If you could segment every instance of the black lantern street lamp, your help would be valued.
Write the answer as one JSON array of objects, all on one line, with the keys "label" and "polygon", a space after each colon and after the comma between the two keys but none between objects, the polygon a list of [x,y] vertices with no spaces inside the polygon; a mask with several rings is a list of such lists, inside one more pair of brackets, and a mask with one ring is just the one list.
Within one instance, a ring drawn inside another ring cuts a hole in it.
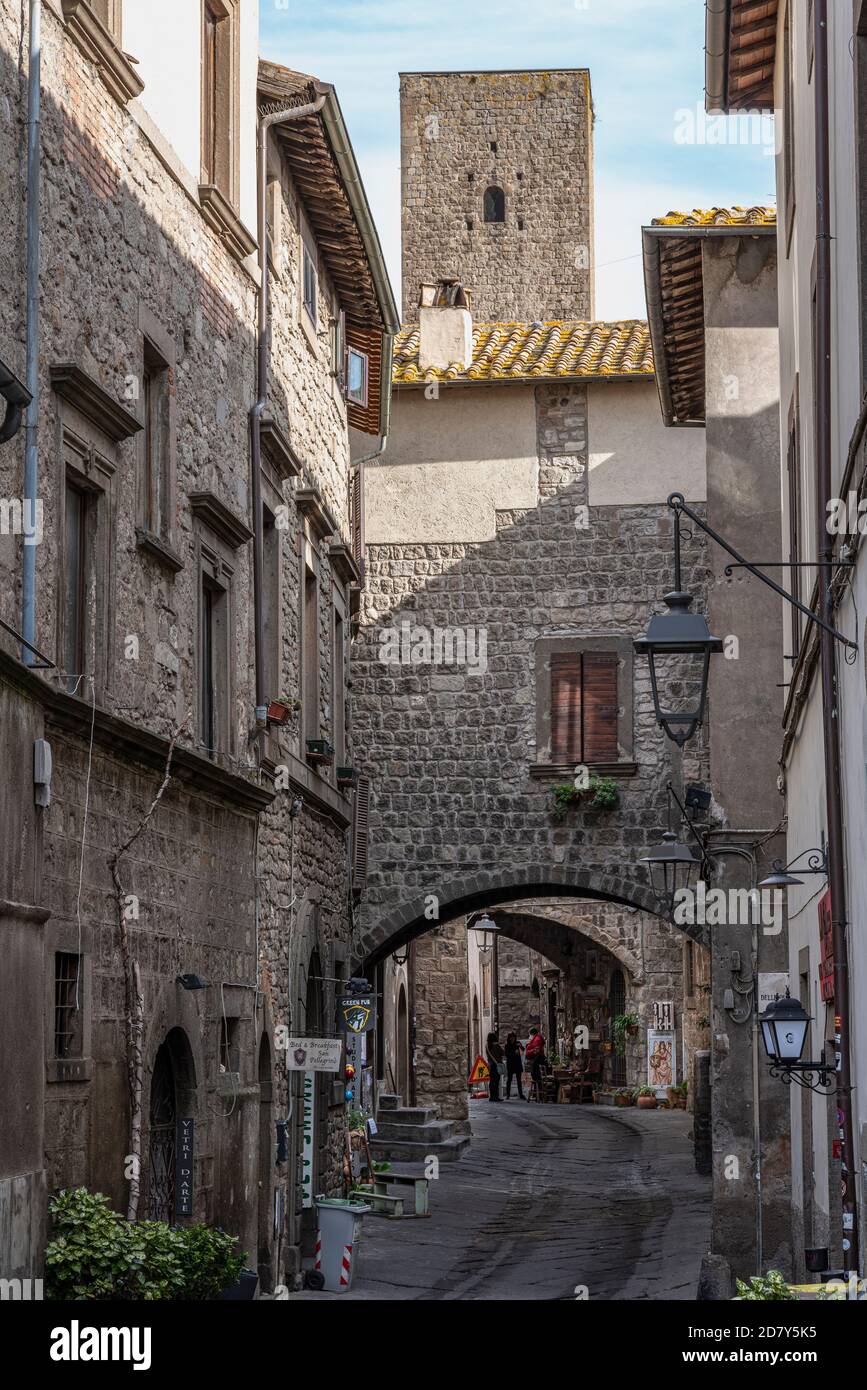
[{"label": "black lantern street lamp", "polygon": [[486,953],[492,950],[496,938],[495,934],[501,929],[488,914],[485,913],[470,923],[471,928],[476,934],[479,950]]},{"label": "black lantern street lamp", "polygon": [[[689,612],[693,598],[683,590],[681,575],[681,515],[685,516],[732,557],[733,563],[725,567],[727,577],[737,567],[743,567],[846,647],[857,650],[857,644],[839,633],[821,617],[780,586],[755,564],[747,560],[686,503],[682,494],[675,492],[666,499],[674,519],[674,590],[663,597],[669,612],[651,618],[646,636],[635,640],[634,651],[649,658],[653,699],[657,720],[669,738],[681,747],[696,733],[703,721],[707,695],[710,656],[723,650],[723,640],[712,637],[705,616]],[[675,697],[674,690],[664,689],[668,685],[681,687],[690,693],[681,697],[685,707],[679,710],[669,707]],[[667,672],[663,671],[663,658],[678,657],[684,659]]]},{"label": "black lantern street lamp", "polygon": [[[705,617],[691,612],[692,596],[680,589],[679,541],[676,548],[675,591],[663,596],[669,612],[651,617],[646,636],[634,641],[634,651],[648,657],[653,700],[657,721],[671,740],[681,747],[693,736],[703,721],[706,702],[711,654],[723,651],[722,640],[712,636]],[[662,687],[671,656],[680,658],[672,679],[685,690],[685,707],[680,709],[669,708],[673,695],[666,695]]]},{"label": "black lantern street lamp", "polygon": [[800,1061],[810,1019],[800,1002],[792,999],[787,992],[784,998],[777,997],[759,1017],[765,1049],[770,1062],[770,1075],[788,1084],[795,1082],[802,1087],[816,1091],[831,1088],[835,1067],[825,1061],[805,1062]]},{"label": "black lantern street lamp", "polygon": [[691,847],[681,842],[676,834],[670,829],[663,834],[662,843],[653,848],[639,861],[648,865],[653,888],[659,898],[666,902],[669,912],[673,912],[678,892],[691,887],[694,874],[703,861],[695,855]]}]

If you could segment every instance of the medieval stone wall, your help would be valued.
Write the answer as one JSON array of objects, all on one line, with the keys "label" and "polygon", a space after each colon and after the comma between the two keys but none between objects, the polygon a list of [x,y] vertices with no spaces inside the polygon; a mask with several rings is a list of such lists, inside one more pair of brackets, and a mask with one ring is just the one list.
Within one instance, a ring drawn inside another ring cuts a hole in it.
[{"label": "medieval stone wall", "polygon": [[[401,75],[403,318],[415,319],[420,282],[452,276],[472,290],[473,317],[478,321],[592,318],[593,314],[593,119],[589,74],[585,69],[542,72],[406,73]],[[484,194],[489,185],[501,188],[505,195],[505,221],[498,223],[484,222]]]},{"label": "medieval stone wall", "polygon": [[[127,1138],[123,984],[107,857],[145,813],[160,783],[167,735],[183,722],[174,778],[150,826],[121,872],[138,904],[132,935],[143,982],[146,1015],[145,1112],[156,1050],[174,1027],[186,1034],[196,1077],[195,1214],[239,1234],[255,1266],[258,1242],[255,1195],[259,1179],[291,1186],[292,1172],[273,1168],[273,1119],[290,1113],[285,1060],[273,1046],[274,1028],[304,1026],[300,994],[312,950],[320,949],[326,976],[348,952],[347,830],[352,802],[304,761],[298,710],[285,730],[251,739],[254,721],[252,548],[242,536],[251,519],[248,413],[255,397],[256,277],[202,216],[192,179],[136,109],[117,102],[70,36],[55,4],[43,6],[43,47],[40,481],[45,533],[38,552],[37,643],[60,661],[65,456],[60,429],[68,424],[89,441],[81,470],[105,483],[99,545],[105,564],[87,602],[93,637],[84,680],[70,683],[50,673],[42,679],[55,767],[54,801],[46,816],[46,1028],[51,1031],[54,951],[82,953],[88,1050],[77,1079],[49,1069],[46,1143],[50,1183],[86,1182],[125,1207]],[[293,500],[296,487],[316,487],[348,541],[348,443],[346,411],[332,372],[333,287],[320,266],[319,333],[302,333],[298,284],[299,206],[290,178],[280,170],[279,235],[275,253],[269,410],[302,465],[297,484],[278,477],[267,504],[284,508],[279,531],[279,653],[274,697],[300,698],[300,567],[305,535],[319,576],[318,722],[324,737],[335,729],[333,678],[335,578],[323,537],[311,534]],[[225,748],[205,759],[198,705],[200,527],[190,497],[207,493],[240,526],[233,548],[228,644],[229,726]],[[141,543],[139,488],[142,398],[144,334],[156,334],[169,356],[175,478],[169,556]],[[23,197],[8,197],[0,207],[0,261],[8,291],[0,305],[0,356],[24,376]],[[24,154],[21,6],[0,0],[0,85],[8,116],[0,122],[0,157],[13,185]],[[330,1077],[323,1091],[321,1187],[332,1192],[339,1186],[344,1108]],[[21,538],[0,535],[1,616],[19,622]],[[51,368],[73,362],[99,400],[90,413],[53,390]],[[275,1060],[267,1148],[260,1154],[259,1045],[267,1033]],[[0,496],[22,495],[24,432],[0,451]],[[222,1014],[238,1018],[238,1074],[219,1070]],[[94,417],[117,404],[130,435],[113,441]],[[174,981],[185,970],[202,975],[207,989],[185,992]],[[263,813],[276,784],[259,766],[282,769],[271,811]],[[323,1024],[333,1032],[333,989],[324,1002]],[[295,794],[304,794],[304,808],[293,823],[287,813]],[[21,898],[13,883],[0,885],[0,897]],[[316,908],[312,930],[301,906]]]}]

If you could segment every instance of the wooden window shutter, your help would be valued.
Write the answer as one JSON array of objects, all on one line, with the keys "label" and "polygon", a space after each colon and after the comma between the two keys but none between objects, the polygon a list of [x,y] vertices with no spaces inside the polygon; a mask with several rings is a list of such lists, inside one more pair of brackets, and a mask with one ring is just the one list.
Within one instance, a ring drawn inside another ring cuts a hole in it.
[{"label": "wooden window shutter", "polygon": [[350,489],[350,518],[352,554],[363,575],[365,554],[364,517],[364,480],[363,465],[359,465],[352,471]]},{"label": "wooden window shutter", "polygon": [[353,894],[360,895],[367,879],[368,863],[368,844],[370,793],[370,777],[360,774],[355,792],[353,814],[352,853],[352,878]]},{"label": "wooden window shutter", "polygon": [[582,654],[577,652],[553,653],[551,659],[551,757],[554,764],[576,763],[582,761]]},{"label": "wooden window shutter", "polygon": [[583,761],[587,763],[616,762],[618,758],[618,715],[619,711],[617,686],[618,658],[614,652],[584,652],[583,657]]}]

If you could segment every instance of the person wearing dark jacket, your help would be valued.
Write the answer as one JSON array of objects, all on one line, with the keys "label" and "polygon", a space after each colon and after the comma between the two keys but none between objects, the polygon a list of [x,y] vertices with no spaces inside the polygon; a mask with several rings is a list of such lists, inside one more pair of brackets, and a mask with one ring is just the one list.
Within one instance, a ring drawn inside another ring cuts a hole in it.
[{"label": "person wearing dark jacket", "polygon": [[510,1098],[513,1077],[516,1081],[518,1098],[524,1100],[524,1095],[522,1086],[523,1058],[523,1048],[515,1032],[510,1032],[507,1036],[505,1047],[506,1077],[506,1099]]},{"label": "person wearing dark jacket", "polygon": [[487,1037],[486,1050],[486,1058],[490,1073],[489,1088],[489,1101],[501,1101],[500,1090],[501,1077],[505,1070],[505,1058],[503,1049],[495,1032],[490,1032]]}]

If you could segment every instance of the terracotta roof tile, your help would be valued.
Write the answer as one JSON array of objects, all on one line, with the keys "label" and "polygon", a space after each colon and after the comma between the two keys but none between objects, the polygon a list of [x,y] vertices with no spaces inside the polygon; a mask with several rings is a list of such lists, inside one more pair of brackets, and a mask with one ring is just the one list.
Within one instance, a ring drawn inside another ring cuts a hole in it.
[{"label": "terracotta roof tile", "polygon": [[689,227],[708,226],[733,227],[754,225],[761,226],[771,226],[776,224],[776,209],[771,207],[759,207],[745,208],[736,206],[729,208],[696,209],[689,212],[673,211],[662,217],[653,219],[652,226],[678,226]]},{"label": "terracotta roof tile", "polygon": [[647,323],[636,320],[609,322],[561,321],[529,323],[480,323],[474,325],[472,364],[465,370],[456,362],[445,371],[422,372],[419,366],[419,325],[403,329],[395,341],[393,383],[400,385],[418,384],[432,378],[448,382],[547,380],[578,378],[610,378],[653,375],[653,364]]}]

